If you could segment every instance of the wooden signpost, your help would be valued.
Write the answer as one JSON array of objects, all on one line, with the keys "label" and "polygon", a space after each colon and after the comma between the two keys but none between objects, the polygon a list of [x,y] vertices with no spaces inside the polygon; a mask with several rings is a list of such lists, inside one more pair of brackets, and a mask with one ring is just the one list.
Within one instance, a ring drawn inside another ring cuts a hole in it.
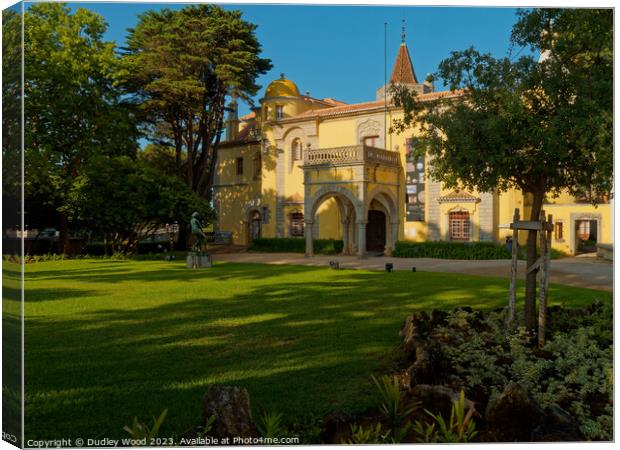
[{"label": "wooden signpost", "polygon": [[549,270],[551,250],[551,243],[553,227],[552,218],[550,214],[545,220],[545,210],[540,211],[540,221],[520,221],[519,208],[516,208],[512,222],[509,227],[513,230],[512,245],[512,252],[511,273],[509,295],[508,326],[511,327],[514,321],[515,313],[516,281],[517,277],[518,257],[518,230],[539,230],[540,250],[541,255],[533,265],[527,268],[526,274],[535,271],[540,272],[539,301],[538,340],[539,347],[543,347],[545,343],[545,338],[547,307],[547,296],[549,280]]}]

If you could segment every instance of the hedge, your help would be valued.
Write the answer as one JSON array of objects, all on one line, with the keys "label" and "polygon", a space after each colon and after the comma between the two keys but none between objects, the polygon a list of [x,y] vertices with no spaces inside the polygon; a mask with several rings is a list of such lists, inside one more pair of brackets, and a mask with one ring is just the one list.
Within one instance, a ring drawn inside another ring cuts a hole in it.
[{"label": "hedge", "polygon": [[[274,253],[281,252],[300,253],[305,253],[305,238],[258,238],[253,241],[247,249],[251,251]],[[343,249],[343,241],[332,239],[314,239],[314,254],[324,254],[329,255],[341,253]]]},{"label": "hedge", "polygon": [[511,252],[504,246],[489,242],[447,242],[443,241],[423,242],[397,241],[393,252],[393,256],[398,257],[421,258],[455,259],[466,260],[505,259],[511,259]]},{"label": "hedge", "polygon": [[[139,242],[136,254],[137,253],[142,255],[154,253],[162,253],[170,249],[170,243],[167,241],[153,241]],[[89,242],[84,245],[82,253],[94,256],[101,256],[105,254],[104,246],[103,242]],[[110,245],[108,245],[108,254],[114,253]]]}]

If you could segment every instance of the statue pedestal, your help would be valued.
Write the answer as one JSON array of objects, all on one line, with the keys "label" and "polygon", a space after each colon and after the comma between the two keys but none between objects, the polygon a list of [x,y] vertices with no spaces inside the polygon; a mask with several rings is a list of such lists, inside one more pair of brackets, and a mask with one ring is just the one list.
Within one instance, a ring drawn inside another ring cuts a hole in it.
[{"label": "statue pedestal", "polygon": [[205,267],[212,267],[212,260],[211,255],[207,254],[201,254],[194,252],[188,252],[187,259],[187,267],[191,269]]}]

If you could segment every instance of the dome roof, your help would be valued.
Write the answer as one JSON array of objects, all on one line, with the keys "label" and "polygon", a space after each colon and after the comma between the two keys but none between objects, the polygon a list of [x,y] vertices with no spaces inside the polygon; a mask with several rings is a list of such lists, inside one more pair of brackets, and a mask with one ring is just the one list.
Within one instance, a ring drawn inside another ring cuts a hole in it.
[{"label": "dome roof", "polygon": [[272,97],[296,97],[300,96],[299,91],[295,83],[290,80],[284,78],[284,74],[282,74],[280,79],[275,80],[269,84],[266,90],[265,98]]}]

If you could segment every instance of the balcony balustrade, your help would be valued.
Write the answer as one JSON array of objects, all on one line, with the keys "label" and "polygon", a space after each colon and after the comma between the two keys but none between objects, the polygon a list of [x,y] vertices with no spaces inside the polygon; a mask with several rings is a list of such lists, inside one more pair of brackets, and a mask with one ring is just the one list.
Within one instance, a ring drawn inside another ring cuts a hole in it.
[{"label": "balcony balustrade", "polygon": [[367,164],[380,164],[392,166],[400,166],[400,156],[398,152],[367,146],[363,144],[329,148],[307,149],[304,153],[304,167],[329,165],[333,166]]}]

